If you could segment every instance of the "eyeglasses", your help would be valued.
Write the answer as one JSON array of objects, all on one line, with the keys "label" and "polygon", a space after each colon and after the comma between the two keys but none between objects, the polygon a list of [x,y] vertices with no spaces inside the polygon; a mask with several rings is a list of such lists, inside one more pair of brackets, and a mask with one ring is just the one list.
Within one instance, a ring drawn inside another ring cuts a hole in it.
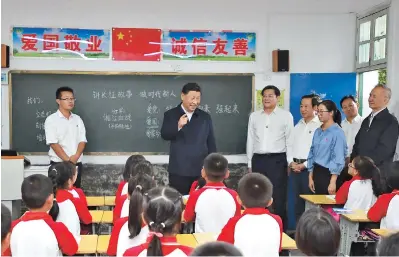
[{"label": "eyeglasses", "polygon": [[321,110],[317,110],[317,112],[322,113],[327,112],[331,112],[329,111]]},{"label": "eyeglasses", "polygon": [[76,101],[76,98],[60,98],[59,100],[65,101],[69,101],[72,102]]},{"label": "eyeglasses", "polygon": [[355,169],[354,165],[352,163],[348,163],[348,167]]}]

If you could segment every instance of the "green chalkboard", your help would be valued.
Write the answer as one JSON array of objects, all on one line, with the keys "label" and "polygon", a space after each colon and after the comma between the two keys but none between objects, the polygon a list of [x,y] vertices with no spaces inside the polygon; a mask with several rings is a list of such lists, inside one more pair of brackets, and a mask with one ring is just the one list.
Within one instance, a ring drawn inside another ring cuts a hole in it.
[{"label": "green chalkboard", "polygon": [[11,72],[11,95],[12,99],[11,114],[12,148],[24,153],[47,152],[48,148],[45,142],[44,124],[46,117],[57,110],[57,104],[55,100],[55,92],[58,87],[67,86],[74,89],[76,101],[74,112],[82,118],[85,124],[88,142],[85,152],[92,153],[118,153],[135,152],[161,154],[169,152],[168,143],[159,136],[165,110],[176,107],[180,102],[180,96],[183,85],[188,82],[196,82],[202,87],[202,98],[200,108],[209,112],[212,117],[218,151],[223,153],[240,154],[245,153],[248,119],[252,109],[253,75],[208,75],[150,74],[123,74],[73,73],[49,73]]}]

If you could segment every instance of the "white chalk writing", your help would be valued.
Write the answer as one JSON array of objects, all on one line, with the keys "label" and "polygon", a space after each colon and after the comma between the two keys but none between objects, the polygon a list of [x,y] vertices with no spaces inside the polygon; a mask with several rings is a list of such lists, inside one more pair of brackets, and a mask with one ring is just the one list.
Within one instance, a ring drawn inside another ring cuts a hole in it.
[{"label": "white chalk writing", "polygon": [[42,118],[46,118],[53,113],[50,111],[40,110],[36,110],[36,117],[37,119]]},{"label": "white chalk writing", "polygon": [[131,91],[131,90],[122,91],[104,90],[102,91],[93,91],[93,98],[96,99],[120,99],[131,98],[133,95]]},{"label": "white chalk writing", "polygon": [[131,120],[132,122],[132,117],[131,113],[128,113],[124,107],[119,107],[121,108],[116,108],[112,109],[110,113],[104,113],[103,116],[103,120],[108,124],[108,128],[114,130],[128,130],[132,129]]},{"label": "white chalk writing", "polygon": [[169,109],[175,108],[171,105],[170,105],[166,107],[166,111],[171,110]]},{"label": "white chalk writing", "polygon": [[44,130],[44,122],[36,122],[36,129],[43,130]]},{"label": "white chalk writing", "polygon": [[211,107],[207,104],[203,105],[200,105],[199,108],[200,109],[208,113],[211,113],[210,108]]},{"label": "white chalk writing", "polygon": [[132,125],[128,124],[116,123],[109,123],[108,126],[109,129],[122,130],[130,130],[132,129]]},{"label": "white chalk writing", "polygon": [[150,139],[155,139],[160,138],[160,131],[155,129],[147,129],[146,132],[146,136]]},{"label": "white chalk writing", "polygon": [[27,104],[39,104],[43,103],[43,102],[40,97],[28,97],[27,100]]},{"label": "white chalk writing", "polygon": [[44,134],[37,134],[36,137],[36,139],[38,142],[42,142],[46,140],[46,138]]},{"label": "white chalk writing", "polygon": [[150,114],[155,114],[159,113],[159,111],[158,107],[154,104],[154,105],[150,103],[147,108],[147,113]]},{"label": "white chalk writing", "polygon": [[239,114],[239,109],[237,104],[235,103],[232,105],[226,105],[218,104],[216,105],[216,109],[215,113],[218,114]]}]

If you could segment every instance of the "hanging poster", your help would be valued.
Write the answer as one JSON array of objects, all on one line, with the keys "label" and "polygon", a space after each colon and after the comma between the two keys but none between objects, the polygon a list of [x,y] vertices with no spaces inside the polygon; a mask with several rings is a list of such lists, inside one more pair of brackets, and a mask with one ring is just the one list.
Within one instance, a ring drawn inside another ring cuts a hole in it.
[{"label": "hanging poster", "polygon": [[219,32],[211,31],[184,31],[170,30],[168,31],[163,31],[162,50],[164,60],[191,60],[214,61],[256,61],[256,34],[252,32],[241,32],[223,31]]},{"label": "hanging poster", "polygon": [[12,32],[13,38],[13,57],[33,57],[70,58],[99,59],[110,58],[110,30],[84,29],[56,28],[42,28],[20,27],[14,27]]}]

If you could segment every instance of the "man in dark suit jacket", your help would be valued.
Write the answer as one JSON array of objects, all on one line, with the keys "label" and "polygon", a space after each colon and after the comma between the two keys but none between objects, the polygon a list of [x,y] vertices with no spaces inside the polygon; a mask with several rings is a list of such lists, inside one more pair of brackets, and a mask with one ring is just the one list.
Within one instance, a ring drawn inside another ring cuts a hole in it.
[{"label": "man in dark suit jacket", "polygon": [[399,126],[397,118],[388,111],[387,106],[391,96],[391,90],[383,85],[377,85],[371,92],[368,100],[372,113],[366,118],[363,121],[360,129],[356,136],[354,145],[351,156],[351,160],[359,155],[371,157],[378,168],[379,166],[381,173],[381,181],[384,191],[388,191],[390,190],[386,180],[386,172],[387,167],[393,160],[395,154],[399,133]]},{"label": "man in dark suit jacket", "polygon": [[200,177],[204,159],[209,154],[216,151],[216,147],[211,116],[198,108],[201,98],[201,87],[196,83],[187,83],[182,90],[181,97],[182,103],[176,107],[164,113],[164,117],[161,132],[161,137],[165,140],[171,141],[170,146],[168,174],[169,172],[169,185],[177,190],[184,195],[188,194],[192,183]]}]

